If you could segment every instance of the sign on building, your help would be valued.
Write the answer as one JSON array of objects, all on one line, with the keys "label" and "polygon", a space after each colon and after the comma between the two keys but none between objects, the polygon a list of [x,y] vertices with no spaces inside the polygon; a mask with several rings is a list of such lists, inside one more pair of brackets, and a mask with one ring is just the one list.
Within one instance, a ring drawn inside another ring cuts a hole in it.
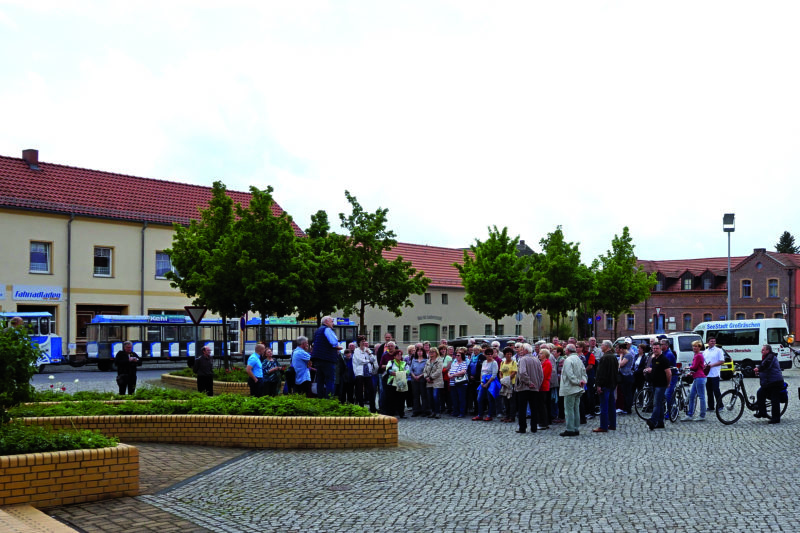
[{"label": "sign on building", "polygon": [[42,286],[20,285],[13,285],[12,299],[16,301],[62,301],[63,297],[63,291],[61,286]]}]

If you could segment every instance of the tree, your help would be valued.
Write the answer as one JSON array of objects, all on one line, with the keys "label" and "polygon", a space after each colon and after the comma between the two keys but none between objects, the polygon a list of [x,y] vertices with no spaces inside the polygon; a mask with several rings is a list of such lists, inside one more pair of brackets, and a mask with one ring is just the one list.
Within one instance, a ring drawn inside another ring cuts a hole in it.
[{"label": "tree", "polygon": [[795,245],[795,238],[788,231],[784,231],[776,245],[776,251],[779,253],[783,253],[796,254],[800,252],[800,248]]},{"label": "tree", "polygon": [[389,261],[383,257],[383,253],[397,246],[394,232],[386,229],[388,209],[379,208],[373,213],[366,212],[358,202],[356,197],[345,191],[346,197],[352,207],[352,212],[348,217],[340,212],[339,217],[343,228],[348,232],[343,257],[349,269],[349,280],[346,294],[342,303],[344,312],[349,314],[358,311],[361,334],[366,334],[365,317],[365,310],[367,306],[389,310],[397,316],[401,315],[401,307],[410,307],[412,303],[409,297],[412,294],[423,294],[431,281],[421,272],[417,272],[410,262],[403,261],[402,256]]},{"label": "tree", "polygon": [[189,298],[194,298],[193,304],[206,307],[222,318],[223,346],[223,356],[225,368],[229,367],[227,318],[241,316],[250,309],[250,301],[246,293],[245,279],[243,268],[247,267],[249,258],[242,258],[241,251],[245,244],[235,230],[234,202],[226,193],[226,187],[221,181],[213,183],[212,194],[208,209],[200,209],[200,220],[192,220],[189,227],[174,224],[173,247],[165,252],[170,256],[175,272],[166,273],[172,287],[177,288]]},{"label": "tree", "polygon": [[0,366],[4,369],[0,376],[0,423],[6,423],[9,419],[7,409],[31,399],[33,394],[33,389],[30,382],[37,369],[35,364],[41,352],[37,345],[32,343],[27,331],[22,327],[6,327],[0,320]]},{"label": "tree", "polygon": [[245,295],[250,303],[250,308],[260,314],[262,326],[260,338],[265,336],[264,326],[268,317],[273,315],[284,316],[293,313],[304,295],[311,292],[312,282],[305,269],[301,249],[293,229],[290,216],[284,212],[277,217],[271,209],[275,202],[272,196],[272,187],[268,186],[265,191],[251,186],[251,199],[247,208],[236,205],[238,219],[234,223],[233,229],[240,246],[236,269],[241,272]]},{"label": "tree", "polygon": [[319,326],[322,317],[342,307],[342,303],[347,297],[351,267],[345,260],[346,254],[346,240],[344,236],[331,232],[327,214],[324,210],[320,210],[311,217],[311,224],[306,231],[307,238],[303,240],[302,255],[307,279],[311,286],[298,303],[298,312],[301,317],[315,317]]},{"label": "tree", "polygon": [[[629,232],[629,228],[625,226],[621,236],[614,235],[611,248],[593,264],[596,271],[597,289],[596,307],[615,317],[619,317],[623,313],[629,313],[632,305],[642,302],[649,297],[651,289],[656,285],[656,273],[649,275],[643,270],[638,267],[633,245]],[[614,320],[614,339],[617,335],[617,321]]]},{"label": "tree", "polygon": [[517,254],[518,236],[513,239],[509,238],[507,227],[500,231],[495,226],[489,229],[489,238],[483,242],[477,239],[470,247],[471,254],[464,250],[463,264],[453,263],[459,273],[466,292],[465,302],[479,312],[494,320],[494,331],[498,330],[498,323],[501,318],[522,310],[523,306],[520,289],[526,261]]},{"label": "tree", "polygon": [[568,311],[576,309],[581,302],[593,299],[595,292],[593,270],[581,263],[578,245],[565,241],[561,226],[557,226],[556,230],[540,241],[542,253],[531,256],[529,269],[525,273],[522,284],[524,307],[526,311],[545,309],[555,324],[554,329],[559,330],[562,318],[566,317]]}]

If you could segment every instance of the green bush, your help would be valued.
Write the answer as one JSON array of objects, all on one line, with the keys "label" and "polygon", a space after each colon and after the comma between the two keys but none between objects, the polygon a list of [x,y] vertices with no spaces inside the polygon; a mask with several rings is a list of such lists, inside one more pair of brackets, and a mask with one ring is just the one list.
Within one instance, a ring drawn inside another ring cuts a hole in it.
[{"label": "green bush", "polygon": [[119,440],[115,438],[107,437],[95,431],[89,430],[63,430],[55,431],[50,428],[39,426],[26,426],[20,423],[12,422],[0,426],[0,455],[7,455],[35,453],[80,449],[91,449],[118,446]]},{"label": "green bush", "polygon": [[350,404],[340,404],[338,400],[312,399],[297,395],[255,398],[237,395],[221,395],[213,397],[198,395],[185,401],[176,401],[168,399],[155,399],[148,403],[124,402],[120,404],[106,404],[100,401],[65,401],[55,405],[28,405],[18,406],[10,410],[9,414],[14,418],[37,417],[129,415],[164,414],[213,414],[269,416],[336,416],[359,417],[372,416],[367,409]]}]

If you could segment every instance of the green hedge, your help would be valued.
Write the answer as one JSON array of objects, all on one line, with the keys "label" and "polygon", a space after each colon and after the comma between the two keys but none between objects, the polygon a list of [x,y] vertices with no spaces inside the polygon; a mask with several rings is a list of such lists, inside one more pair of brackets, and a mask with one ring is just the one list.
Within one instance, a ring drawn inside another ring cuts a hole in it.
[{"label": "green hedge", "polygon": [[10,409],[9,414],[13,418],[35,417],[80,416],[133,415],[168,414],[210,414],[272,416],[290,416],[361,417],[372,416],[366,408],[350,404],[340,404],[338,400],[312,399],[299,395],[282,395],[274,397],[253,398],[239,395],[222,395],[211,397],[201,395],[182,401],[155,399],[148,403],[137,403],[129,401],[118,404],[107,404],[100,401],[67,401],[54,405],[23,405]]},{"label": "green hedge", "polygon": [[7,455],[50,452],[54,451],[114,447],[118,445],[119,440],[112,437],[107,437],[95,431],[89,430],[63,430],[55,431],[50,428],[39,426],[28,426],[15,422],[11,422],[0,426],[0,455]]},{"label": "green hedge", "polygon": [[37,391],[31,401],[38,402],[92,401],[123,400],[150,400],[159,399],[186,400],[197,397],[207,397],[204,393],[193,391],[173,389],[168,389],[160,387],[145,386],[137,389],[135,395],[121,395],[111,392],[87,391],[81,391],[71,394],[49,391]]}]

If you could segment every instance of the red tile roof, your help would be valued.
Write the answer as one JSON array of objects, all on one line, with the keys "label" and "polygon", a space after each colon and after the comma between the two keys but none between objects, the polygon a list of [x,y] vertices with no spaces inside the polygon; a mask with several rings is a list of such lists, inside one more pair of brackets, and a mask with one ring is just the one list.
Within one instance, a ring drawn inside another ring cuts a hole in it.
[{"label": "red tile roof", "polygon": [[800,254],[791,254],[772,252],[767,251],[765,254],[775,260],[782,265],[786,266],[795,267],[800,267]]},{"label": "red tile roof", "polygon": [[[199,207],[206,206],[211,196],[212,188],[208,187],[72,167],[49,163],[38,162],[39,170],[32,170],[24,159],[0,156],[0,206],[123,220],[142,221],[161,224],[181,223],[188,224],[190,220],[199,218]],[[250,200],[250,193],[227,190],[228,195],[235,201],[247,206]],[[284,211],[277,203],[271,208],[277,216]],[[303,231],[292,221],[296,235],[303,236]]]},{"label": "red tile roof", "polygon": [[384,257],[390,261],[401,255],[405,261],[411,261],[416,270],[423,271],[425,276],[431,279],[430,285],[434,287],[448,287],[459,288],[463,286],[457,269],[452,264],[456,262],[463,263],[463,249],[450,248],[404,243],[398,243],[397,247],[384,253]]},{"label": "red tile roof", "polygon": [[[723,276],[727,276],[727,264],[728,258],[724,257],[673,260],[654,261],[648,260],[641,260],[637,262],[644,267],[645,271],[649,273],[658,272],[669,278],[678,278],[687,271],[695,276],[700,276],[707,271],[711,271],[714,275]],[[731,269],[735,268],[738,264],[749,256],[740,256],[736,257],[731,257]]]}]

